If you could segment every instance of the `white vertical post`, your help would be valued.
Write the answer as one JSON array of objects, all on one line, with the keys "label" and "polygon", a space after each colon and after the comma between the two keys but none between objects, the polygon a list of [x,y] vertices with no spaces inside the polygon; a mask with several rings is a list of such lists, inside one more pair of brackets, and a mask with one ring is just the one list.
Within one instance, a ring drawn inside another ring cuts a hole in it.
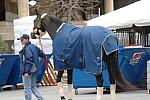
[{"label": "white vertical post", "polygon": [[150,93],[150,60],[148,60],[147,63],[147,88],[149,95]]},{"label": "white vertical post", "polygon": [[101,15],[100,10],[102,9],[98,8],[98,12],[99,16]]}]

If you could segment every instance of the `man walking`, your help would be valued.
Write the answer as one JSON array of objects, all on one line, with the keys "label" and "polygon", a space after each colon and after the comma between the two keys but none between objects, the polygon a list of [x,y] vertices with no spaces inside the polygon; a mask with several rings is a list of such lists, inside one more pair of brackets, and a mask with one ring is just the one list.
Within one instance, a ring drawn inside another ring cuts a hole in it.
[{"label": "man walking", "polygon": [[29,35],[25,34],[24,34],[19,38],[17,38],[17,40],[21,40],[22,45],[24,46],[20,52],[19,51],[20,61],[20,71],[23,78],[21,79],[23,79],[24,89],[25,100],[32,100],[32,93],[34,94],[37,99],[38,100],[44,100],[39,91],[36,85],[36,76],[40,74],[41,69],[39,65],[39,57],[44,58],[46,58],[45,54],[35,45],[30,42],[29,39]]}]

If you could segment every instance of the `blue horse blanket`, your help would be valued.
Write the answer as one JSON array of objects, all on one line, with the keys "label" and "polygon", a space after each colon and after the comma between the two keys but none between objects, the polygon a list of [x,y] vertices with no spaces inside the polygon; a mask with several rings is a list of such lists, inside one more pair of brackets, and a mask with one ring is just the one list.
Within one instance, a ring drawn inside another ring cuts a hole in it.
[{"label": "blue horse blanket", "polygon": [[57,33],[56,37],[55,37],[52,45],[53,47],[53,52],[54,66],[55,70],[62,70],[70,68],[77,68],[93,74],[99,74],[102,72],[103,68],[102,60],[103,54],[103,49],[102,51],[103,47],[107,55],[119,49],[118,48],[118,47],[115,34],[110,30],[106,28],[98,26],[90,26],[82,28],[77,27],[70,24],[64,24]]}]

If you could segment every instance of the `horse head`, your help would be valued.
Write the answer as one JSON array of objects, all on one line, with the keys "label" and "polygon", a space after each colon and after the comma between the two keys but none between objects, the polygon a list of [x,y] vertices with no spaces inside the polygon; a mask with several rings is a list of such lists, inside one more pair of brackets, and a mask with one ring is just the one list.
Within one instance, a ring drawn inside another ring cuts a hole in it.
[{"label": "horse head", "polygon": [[44,23],[42,22],[44,17],[48,14],[46,13],[42,13],[44,12],[40,13],[39,13],[37,9],[36,11],[37,17],[35,18],[34,23],[33,31],[31,33],[31,38],[35,39],[38,38],[42,37],[45,33],[46,35],[46,29],[45,31]]},{"label": "horse head", "polygon": [[49,35],[52,39],[54,38],[56,34],[55,34],[57,30],[62,23],[63,22],[59,19],[53,16],[46,15],[48,14],[46,13],[41,12],[41,14],[37,9],[36,11],[37,16],[36,19],[35,18],[34,22],[33,32],[31,32],[31,38],[36,39],[34,38],[39,38],[44,35],[45,35],[47,31]]}]

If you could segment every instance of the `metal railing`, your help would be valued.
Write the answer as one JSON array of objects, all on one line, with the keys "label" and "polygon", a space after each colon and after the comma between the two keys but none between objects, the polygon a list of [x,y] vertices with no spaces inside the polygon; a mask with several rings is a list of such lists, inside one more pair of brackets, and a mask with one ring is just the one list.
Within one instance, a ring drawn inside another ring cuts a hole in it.
[{"label": "metal railing", "polygon": [[134,29],[132,28],[118,29],[114,31],[116,33],[118,40],[118,44],[121,45],[125,45],[123,46],[128,45],[141,45],[146,46],[150,45],[150,27],[142,27]]}]

